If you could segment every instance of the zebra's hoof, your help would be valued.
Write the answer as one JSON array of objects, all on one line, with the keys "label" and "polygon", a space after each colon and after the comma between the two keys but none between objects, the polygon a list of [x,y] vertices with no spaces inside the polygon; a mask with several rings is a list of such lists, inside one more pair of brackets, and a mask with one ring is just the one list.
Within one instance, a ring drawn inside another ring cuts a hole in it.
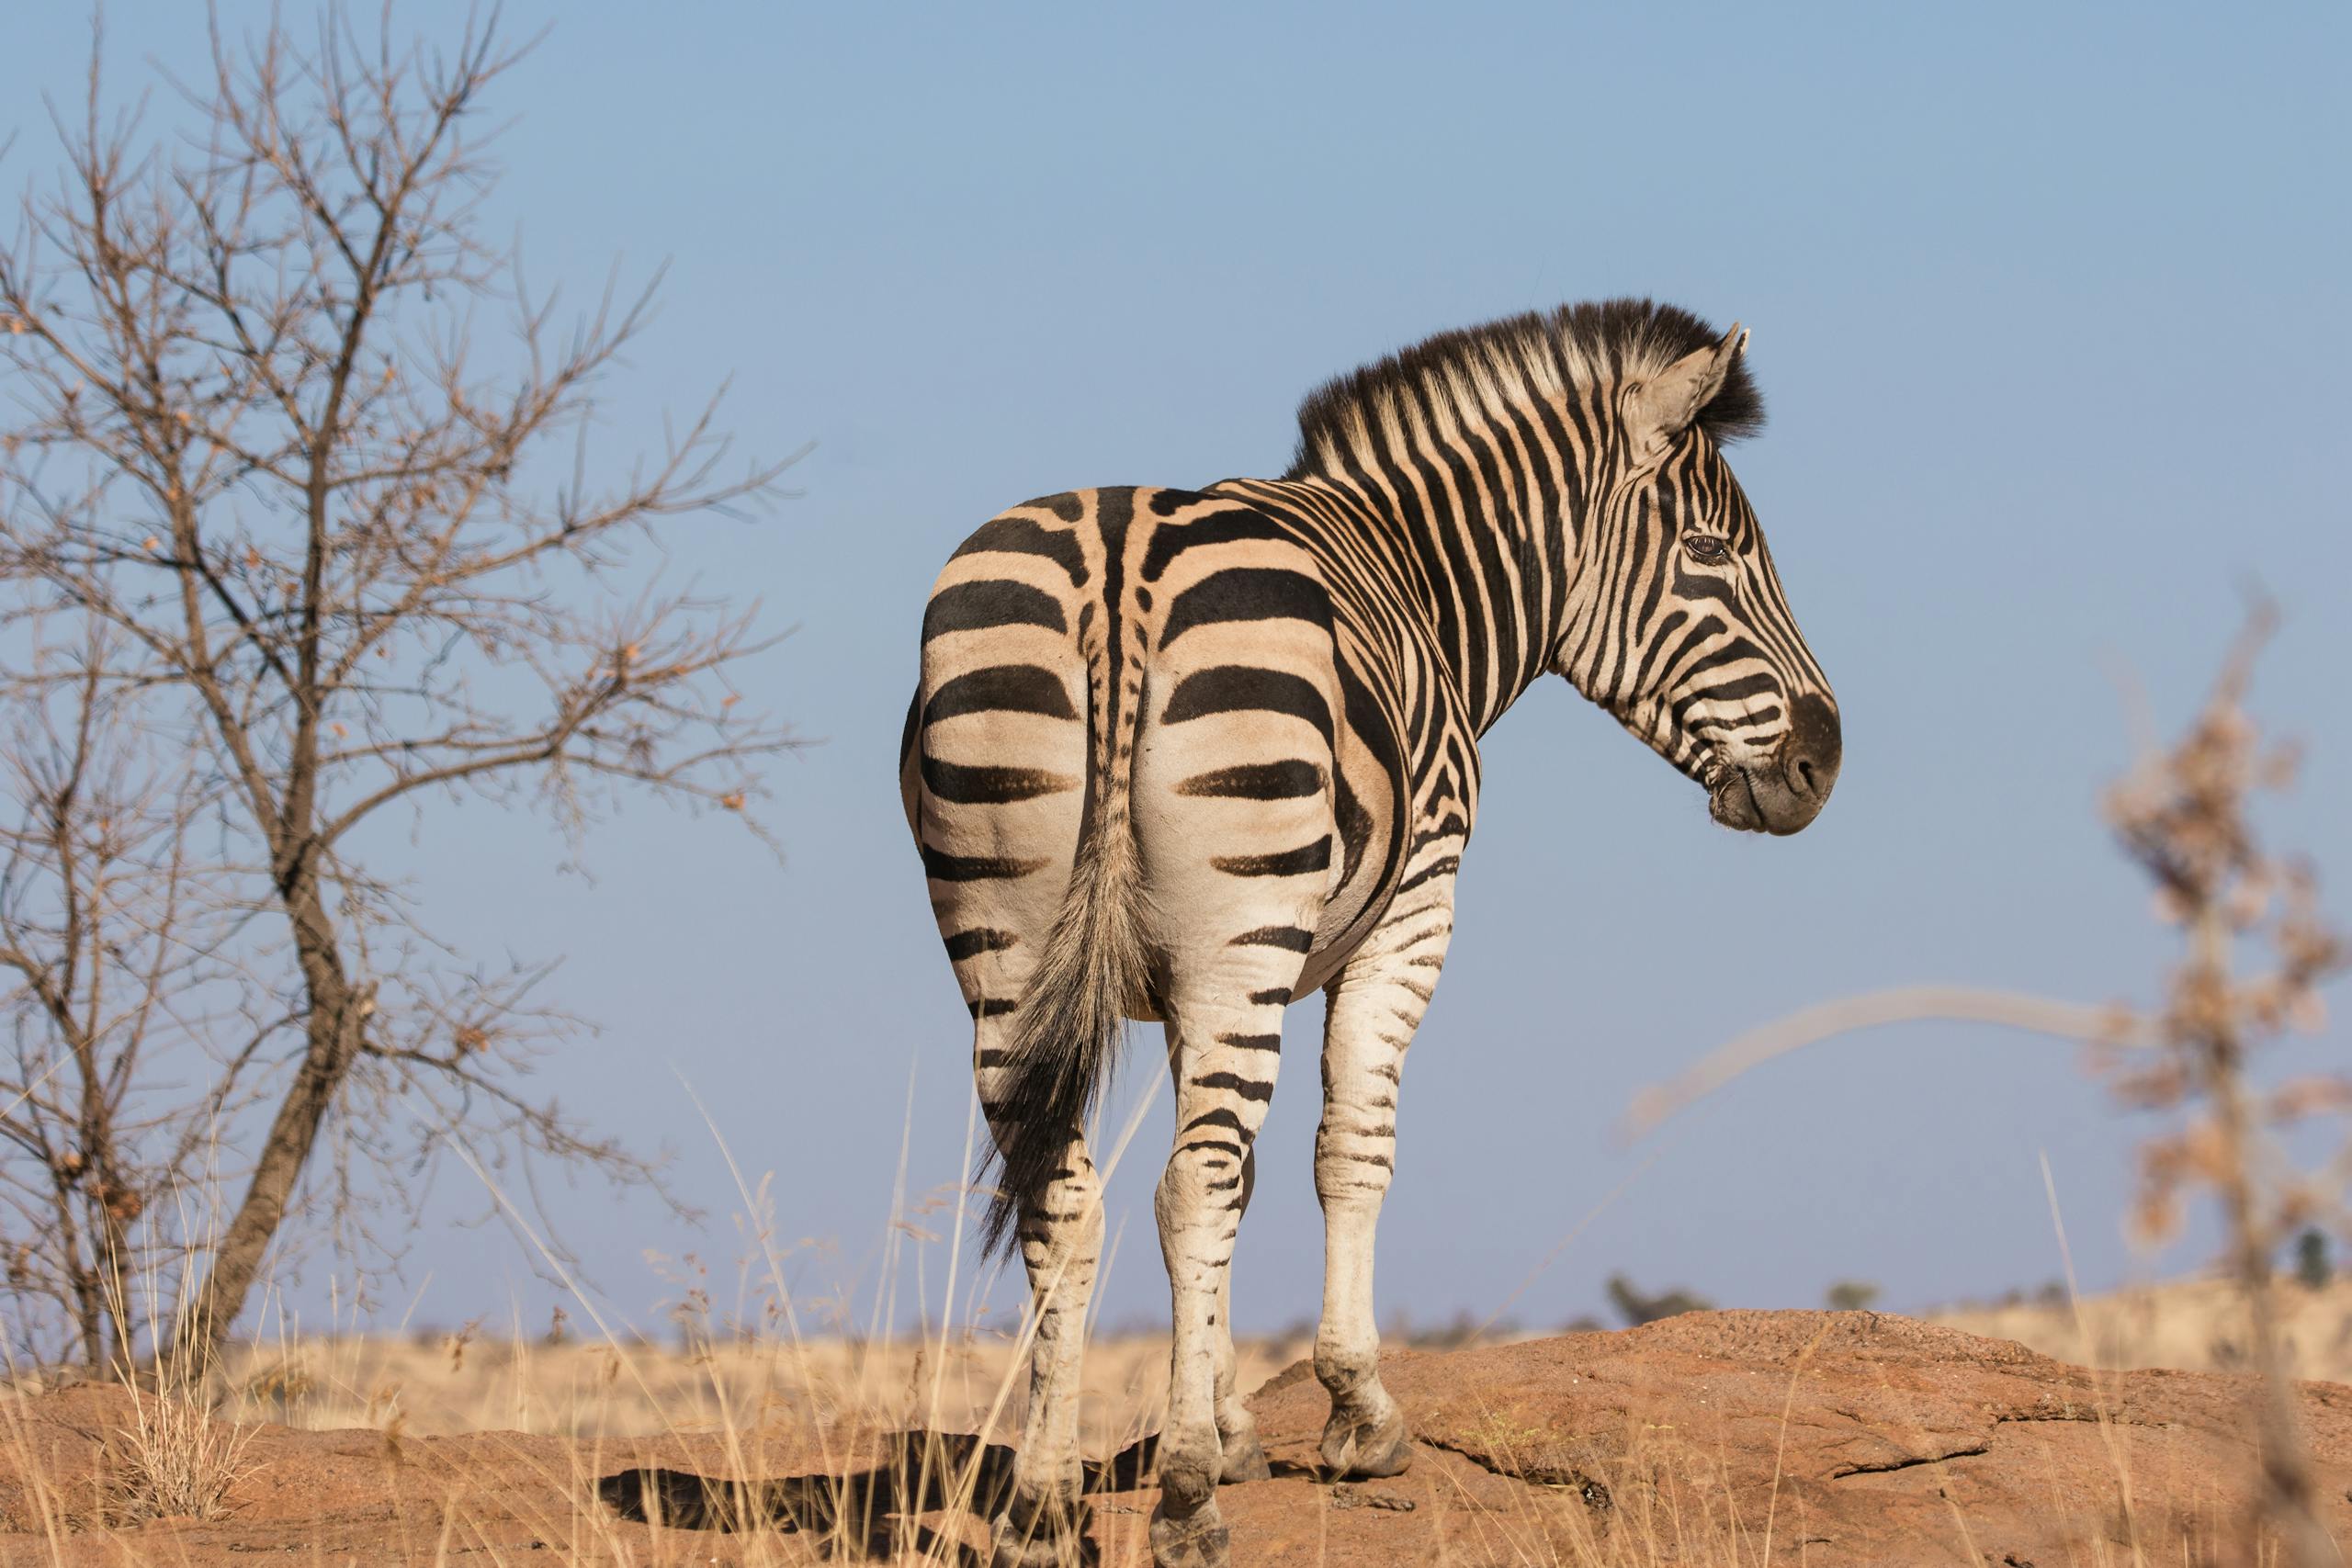
[{"label": "zebra's hoof", "polygon": [[992,1543],[989,1568],[1098,1568],[1102,1561],[1101,1551],[1090,1537],[1069,1537],[1059,1542],[1039,1538],[1017,1544],[1001,1540]]},{"label": "zebra's hoof", "polygon": [[1066,1511],[1035,1507],[1023,1509],[1017,1501],[991,1522],[990,1568],[1098,1568],[1102,1551],[1088,1531],[1091,1510],[1081,1510],[1074,1516]]},{"label": "zebra's hoof", "polygon": [[1183,1518],[1170,1518],[1156,1510],[1149,1522],[1149,1538],[1155,1568],[1230,1568],[1230,1535],[1212,1501]]},{"label": "zebra's hoof", "polygon": [[1335,1411],[1327,1425],[1319,1450],[1329,1477],[1333,1480],[1389,1478],[1405,1472],[1413,1458],[1413,1443],[1401,1409],[1384,1397],[1382,1413],[1367,1419]]},{"label": "zebra's hoof", "polygon": [[1254,1430],[1224,1440],[1219,1478],[1220,1485],[1271,1480],[1272,1472],[1265,1450]]}]

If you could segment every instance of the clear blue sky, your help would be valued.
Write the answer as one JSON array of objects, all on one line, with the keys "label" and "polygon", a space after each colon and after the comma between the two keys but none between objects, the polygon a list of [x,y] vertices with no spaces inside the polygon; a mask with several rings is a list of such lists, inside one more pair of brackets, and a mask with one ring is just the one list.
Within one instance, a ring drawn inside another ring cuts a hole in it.
[{"label": "clear blue sky", "polygon": [[[916,1190],[958,1177],[968,1103],[967,1024],[933,931],[892,779],[923,592],[950,547],[1000,506],[1061,488],[1279,471],[1300,394],[1322,378],[1429,333],[1560,300],[1642,292],[1749,326],[1772,425],[1735,458],[1843,712],[1848,754],[1836,801],[1802,838],[1766,841],[1713,829],[1696,792],[1557,682],[1529,696],[1492,736],[1452,963],[1405,1078],[1399,1170],[1379,1250],[1383,1313],[1491,1312],[1560,1238],[1585,1227],[1512,1310],[1536,1325],[1594,1310],[1611,1269],[1744,1305],[1813,1304],[1841,1276],[1881,1280],[1896,1309],[2040,1281],[2060,1269],[2036,1156],[2047,1150],[2086,1284],[2114,1283],[2135,1266],[2120,1232],[2135,1126],[2079,1076],[2071,1048],[1985,1029],[1916,1026],[1825,1045],[1758,1074],[1631,1152],[1607,1140],[1630,1095],[1749,1024],[1842,992],[1929,978],[2034,988],[2091,1000],[2148,995],[2168,939],[2096,821],[2096,792],[2128,753],[2112,671],[2135,670],[2167,724],[2185,716],[2258,578],[2290,616],[2259,685],[2260,712],[2309,742],[2307,783],[2274,823],[2352,888],[2346,637],[2352,626],[2352,509],[2345,498],[2352,279],[2343,6],[1921,6],[918,7],[514,4],[512,32],[556,25],[498,102],[516,117],[493,222],[516,225],[535,277],[593,288],[616,253],[636,276],[669,259],[667,308],[609,405],[615,440],[659,441],[658,417],[731,373],[730,424],[766,452],[818,443],[774,519],[679,528],[671,570],[763,601],[796,635],[759,667],[754,695],[823,742],[775,772],[781,867],[720,823],[639,807],[596,836],[582,880],[537,825],[474,807],[383,846],[443,931],[484,953],[566,957],[560,998],[605,1028],[548,1064],[547,1083],[599,1124],[678,1148],[678,1187],[714,1216],[699,1235],[594,1189],[552,1200],[611,1302],[640,1320],[663,1289],[642,1255],[700,1252],[731,1278],[738,1201],[688,1082],[750,1173],[773,1172],[781,1234],[839,1243],[795,1263],[804,1286],[872,1290],[903,1128]],[[1237,1321],[1265,1329],[1316,1312],[1321,1241],[1310,1176],[1319,1009],[1300,1006],[1238,1262]],[[480,1197],[448,1186],[417,1234],[407,1277],[430,1321],[548,1304],[498,1230],[458,1227]],[[75,93],[86,39],[71,6],[14,17],[0,69],[11,188],[53,161],[40,93]],[[1159,1105],[1114,1183],[1109,1323],[1165,1316],[1148,1197],[1170,1119]],[[122,5],[112,13],[116,81],[201,59],[190,7]],[[404,24],[454,27],[452,7],[413,4]],[[2343,1057],[2345,1025],[2301,1051]],[[319,1311],[323,1265],[295,1295]]]}]

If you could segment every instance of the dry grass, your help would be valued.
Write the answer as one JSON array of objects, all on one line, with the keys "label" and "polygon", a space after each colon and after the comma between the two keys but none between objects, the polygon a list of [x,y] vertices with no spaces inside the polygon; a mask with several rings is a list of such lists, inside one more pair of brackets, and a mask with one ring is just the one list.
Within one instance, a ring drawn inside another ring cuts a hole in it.
[{"label": "dry grass", "polygon": [[[2040,1302],[1951,1309],[1929,1314],[1932,1321],[1986,1337],[2015,1340],[2060,1360],[2099,1369],[2170,1368],[2189,1371],[2242,1371],[2249,1370],[2249,1327],[2242,1297],[2233,1281],[2214,1278],[2134,1288],[2074,1303]],[[2286,1371],[2293,1378],[2352,1384],[2352,1280],[2314,1289],[2282,1283],[2276,1297]]]},{"label": "dry grass", "polygon": [[[783,1422],[978,1432],[1005,1394],[995,1429],[1018,1431],[1023,1367],[1013,1341],[993,1337],[917,1341],[737,1341],[684,1350],[647,1343],[548,1343],[457,1337],[357,1337],[305,1338],[240,1348],[230,1355],[220,1380],[222,1414],[242,1421],[272,1421],[313,1430],[381,1427],[397,1416],[403,1433],[422,1437],[494,1429],[593,1438],[755,1428]],[[1095,1339],[1086,1352],[1080,1441],[1088,1452],[1107,1453],[1157,1427],[1165,1402],[1169,1344],[1161,1336]],[[1312,1352],[1309,1340],[1250,1341],[1238,1347],[1239,1385],[1252,1388]]]},{"label": "dry grass", "polygon": [[[650,1343],[571,1342],[423,1334],[304,1337],[236,1348],[218,1381],[220,1415],[240,1422],[274,1422],[311,1430],[387,1427],[419,1437],[495,1430],[587,1438],[716,1431],[790,1422],[976,1432],[1008,1389],[995,1428],[1018,1429],[1021,1367],[1014,1341],[996,1336],[928,1341],[730,1342],[685,1351]],[[2244,1307],[2225,1280],[2178,1280],[2080,1300],[1939,1309],[1927,1320],[1986,1337],[2015,1340],[2064,1362],[2106,1370],[2245,1371]],[[1081,1398],[1081,1446],[1105,1455],[1157,1427],[1166,1393],[1167,1339],[1128,1335],[1090,1342]],[[2281,1320],[2293,1376],[2352,1384],[2352,1279],[2317,1289],[2281,1288]],[[1310,1339],[1249,1339],[1238,1345],[1239,1386],[1252,1388],[1312,1353]]]}]

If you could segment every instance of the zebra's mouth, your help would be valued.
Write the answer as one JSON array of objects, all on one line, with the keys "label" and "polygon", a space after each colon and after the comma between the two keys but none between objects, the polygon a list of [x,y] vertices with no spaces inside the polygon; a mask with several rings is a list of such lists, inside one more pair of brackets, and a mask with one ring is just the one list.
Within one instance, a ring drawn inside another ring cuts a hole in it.
[{"label": "zebra's mouth", "polygon": [[1768,830],[1768,824],[1747,771],[1736,767],[1726,769],[1709,787],[1709,809],[1711,818],[1720,825],[1742,831],[1761,832]]}]

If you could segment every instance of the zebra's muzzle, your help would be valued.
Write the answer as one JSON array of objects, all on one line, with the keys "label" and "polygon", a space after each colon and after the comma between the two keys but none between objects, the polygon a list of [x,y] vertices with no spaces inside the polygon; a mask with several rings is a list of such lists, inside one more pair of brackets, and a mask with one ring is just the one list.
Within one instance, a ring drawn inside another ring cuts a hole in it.
[{"label": "zebra's muzzle", "polygon": [[1709,809],[1711,818],[1719,824],[1741,831],[1766,831],[1767,824],[1747,770],[1734,768],[1728,770],[1709,789]]},{"label": "zebra's muzzle", "polygon": [[1800,831],[1816,818],[1833,789],[1842,759],[1842,739],[1838,713],[1823,697],[1806,694],[1792,704],[1792,726],[1770,760],[1757,767],[1730,769],[1710,787],[1710,811],[1715,821],[1736,829],[1784,835]]}]

